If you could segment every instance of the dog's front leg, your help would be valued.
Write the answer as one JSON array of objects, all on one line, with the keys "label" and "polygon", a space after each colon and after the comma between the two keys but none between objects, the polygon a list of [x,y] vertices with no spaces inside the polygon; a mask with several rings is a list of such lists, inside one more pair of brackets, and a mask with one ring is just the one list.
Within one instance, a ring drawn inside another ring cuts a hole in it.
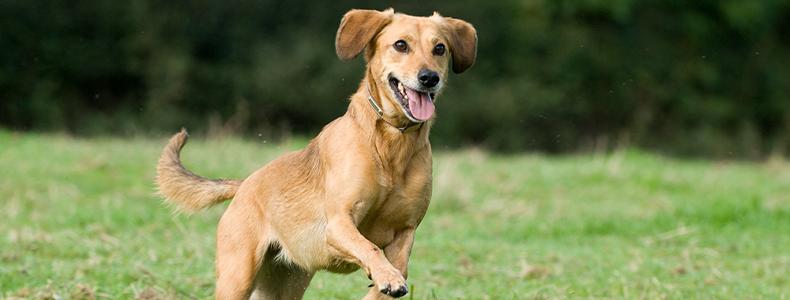
[{"label": "dog's front leg", "polygon": [[[414,240],[414,236],[415,228],[408,228],[397,233],[393,241],[385,247],[384,251],[387,258],[401,273],[406,278],[408,278],[408,263]],[[383,299],[381,298],[387,299],[375,288],[371,288],[367,295],[362,299],[366,300]]]},{"label": "dog's front leg", "polygon": [[405,295],[408,291],[405,279],[401,272],[390,263],[382,250],[363,236],[352,221],[351,216],[338,216],[329,221],[327,228],[327,241],[331,248],[341,257],[346,260],[360,265],[369,275],[374,282],[376,288],[379,292],[396,298]]},{"label": "dog's front leg", "polygon": [[404,278],[408,278],[407,272],[409,259],[414,240],[415,228],[408,228],[399,232],[391,243],[385,247],[385,254],[389,261],[403,274]]}]

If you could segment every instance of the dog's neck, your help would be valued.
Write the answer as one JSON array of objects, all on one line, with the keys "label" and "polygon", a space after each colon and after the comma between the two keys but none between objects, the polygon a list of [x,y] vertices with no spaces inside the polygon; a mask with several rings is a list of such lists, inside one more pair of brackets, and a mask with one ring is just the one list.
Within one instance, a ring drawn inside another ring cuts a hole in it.
[{"label": "dog's neck", "polygon": [[428,121],[409,130],[401,131],[397,127],[408,125],[409,120],[402,115],[394,116],[388,115],[385,111],[380,117],[368,101],[369,94],[379,101],[378,106],[383,107],[383,101],[390,101],[383,97],[387,97],[385,87],[381,87],[372,79],[369,70],[356,92],[352,95],[347,114],[357,124],[361,134],[370,140],[373,147],[383,165],[402,165],[394,162],[410,159],[416,152],[429,149],[429,134],[432,121]]}]

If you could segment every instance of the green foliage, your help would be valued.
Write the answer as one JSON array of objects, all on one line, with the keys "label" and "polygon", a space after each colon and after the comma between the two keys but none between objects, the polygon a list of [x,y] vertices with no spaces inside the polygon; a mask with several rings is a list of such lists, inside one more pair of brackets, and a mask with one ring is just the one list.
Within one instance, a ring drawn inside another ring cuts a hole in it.
[{"label": "green foliage", "polygon": [[[419,229],[410,264],[409,280],[413,299],[562,299],[573,298],[642,299],[784,299],[790,295],[787,275],[790,271],[790,166],[786,163],[743,163],[684,161],[630,151],[601,155],[547,157],[536,155],[492,155],[479,151],[437,151],[434,163],[434,195],[427,215]],[[154,165],[165,140],[133,139],[78,139],[48,135],[0,133],[0,299],[94,299],[67,295],[92,294],[99,299],[210,299],[214,284],[213,268],[216,225],[224,205],[191,216],[174,215],[153,192]],[[269,160],[306,144],[303,140],[276,145],[234,139],[206,140],[196,136],[184,150],[184,162],[197,173],[213,177],[243,178]],[[356,299],[365,294],[369,281],[361,271],[344,276],[320,272],[313,281],[305,299]]]},{"label": "green foliage", "polygon": [[[443,1],[427,7],[422,1],[403,1],[391,5],[401,12],[426,15],[434,10],[473,22],[480,36],[477,65],[464,74],[450,78],[446,94],[438,102],[439,119],[432,136],[437,145],[479,144],[497,150],[538,150],[552,152],[632,145],[680,154],[746,158],[790,153],[790,70],[784,62],[790,61],[790,3],[786,1],[657,1],[653,0],[583,1]],[[136,134],[172,132],[182,125],[200,131],[219,128],[226,131],[275,137],[287,131],[310,135],[344,111],[348,95],[354,91],[362,74],[362,61],[343,63],[334,56],[333,39],[341,15],[351,7],[386,8],[372,2],[348,1],[224,1],[208,0],[173,3],[158,1],[82,1],[78,3],[40,0],[32,1],[3,1],[0,5],[0,125],[16,129],[55,130],[83,134],[107,133]]]}]

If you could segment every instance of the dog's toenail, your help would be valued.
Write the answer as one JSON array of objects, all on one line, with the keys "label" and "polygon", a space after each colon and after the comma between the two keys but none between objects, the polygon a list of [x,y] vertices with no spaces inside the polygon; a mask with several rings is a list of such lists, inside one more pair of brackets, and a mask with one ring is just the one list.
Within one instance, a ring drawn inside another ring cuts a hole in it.
[{"label": "dog's toenail", "polygon": [[407,294],[408,293],[408,289],[405,285],[403,286],[402,286],[398,289],[391,292],[389,295],[396,298],[401,297]]}]

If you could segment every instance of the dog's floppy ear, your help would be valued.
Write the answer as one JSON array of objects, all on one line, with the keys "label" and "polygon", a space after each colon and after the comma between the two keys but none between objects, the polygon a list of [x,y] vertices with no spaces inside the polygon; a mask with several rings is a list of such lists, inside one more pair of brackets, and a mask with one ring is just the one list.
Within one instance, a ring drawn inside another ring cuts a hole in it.
[{"label": "dog's floppy ear", "polygon": [[449,46],[453,62],[452,68],[454,73],[461,73],[473,65],[476,59],[477,45],[477,34],[475,28],[468,22],[458,19],[448,17],[444,17],[447,26],[449,38]]},{"label": "dog's floppy ear", "polygon": [[336,37],[336,52],[338,57],[343,60],[349,60],[360,54],[365,47],[376,35],[381,29],[391,21],[394,11],[390,9],[383,11],[353,9],[346,13],[342,19]]}]

